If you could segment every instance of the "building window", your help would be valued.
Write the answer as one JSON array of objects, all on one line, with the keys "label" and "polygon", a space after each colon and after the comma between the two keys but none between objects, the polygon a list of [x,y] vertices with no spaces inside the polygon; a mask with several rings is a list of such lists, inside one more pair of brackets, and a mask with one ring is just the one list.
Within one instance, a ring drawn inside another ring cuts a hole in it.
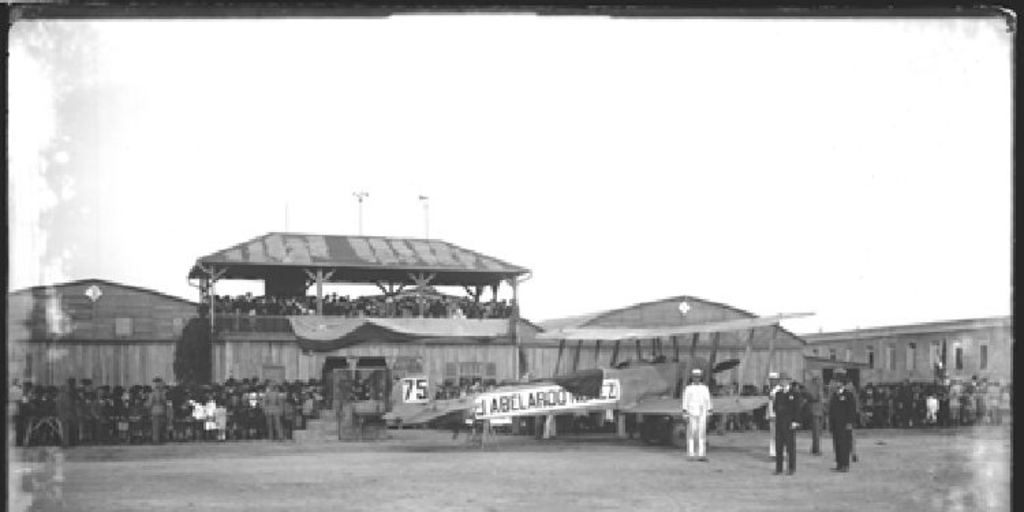
[{"label": "building window", "polygon": [[497,364],[492,362],[488,363],[480,362],[450,362],[445,364],[444,381],[444,386],[456,388],[467,388],[476,383],[484,385],[496,385]]},{"label": "building window", "polygon": [[963,346],[957,345],[954,350],[955,358],[955,370],[963,370]]},{"label": "building window", "polygon": [[936,367],[936,365],[941,363],[944,367],[944,361],[942,361],[941,352],[941,342],[933,341],[930,345],[930,358],[929,362],[932,367]]},{"label": "building window", "polygon": [[835,348],[829,348],[829,359],[833,361],[837,360],[837,349]]},{"label": "building window", "polygon": [[132,318],[119,317],[115,319],[115,337],[127,337],[132,335]]},{"label": "building window", "polygon": [[896,360],[895,355],[896,351],[895,346],[886,346],[886,351],[887,369],[891,371],[896,371]]},{"label": "building window", "polygon": [[852,352],[851,349],[847,348],[846,350],[845,348],[845,359],[843,359],[847,362],[851,361]]},{"label": "building window", "polygon": [[980,344],[980,361],[979,363],[981,371],[987,369],[988,364],[988,345],[984,344]]},{"label": "building window", "polygon": [[448,362],[445,364],[444,379],[444,387],[457,386],[458,372],[458,363],[452,362]]},{"label": "building window", "polygon": [[814,356],[819,356],[819,350],[818,348],[814,348],[813,350],[812,348],[812,352]]},{"label": "building window", "polygon": [[485,370],[485,364],[478,362],[464,362],[459,364],[459,369],[460,373],[459,378],[459,386],[468,387],[478,383],[482,384]]},{"label": "building window", "polygon": [[916,362],[915,357],[916,347],[916,343],[908,343],[906,350],[906,369],[911,371],[916,369]]},{"label": "building window", "polygon": [[874,369],[875,365],[875,354],[873,346],[867,346],[867,360],[869,368]]}]

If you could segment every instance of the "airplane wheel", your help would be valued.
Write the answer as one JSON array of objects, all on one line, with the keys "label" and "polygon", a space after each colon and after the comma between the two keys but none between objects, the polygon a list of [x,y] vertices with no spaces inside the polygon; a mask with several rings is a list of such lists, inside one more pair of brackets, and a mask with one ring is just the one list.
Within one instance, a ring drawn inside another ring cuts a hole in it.
[{"label": "airplane wheel", "polygon": [[639,426],[639,432],[641,440],[646,444],[654,444],[653,431],[652,425],[650,421],[645,419]]},{"label": "airplane wheel", "polygon": [[673,421],[670,430],[671,431],[670,444],[677,448],[686,449],[686,423],[683,421]]},{"label": "airplane wheel", "polygon": [[672,434],[671,421],[669,418],[659,418],[654,421],[653,433],[656,443],[662,445],[669,444],[671,441],[671,432]]}]

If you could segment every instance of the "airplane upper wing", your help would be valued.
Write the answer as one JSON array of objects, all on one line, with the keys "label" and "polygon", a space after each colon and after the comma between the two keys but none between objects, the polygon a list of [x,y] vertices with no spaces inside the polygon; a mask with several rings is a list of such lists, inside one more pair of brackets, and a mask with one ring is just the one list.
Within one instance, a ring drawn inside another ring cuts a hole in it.
[{"label": "airplane upper wing", "polygon": [[778,324],[781,320],[809,316],[813,313],[791,313],[760,317],[730,320],[683,326],[659,328],[585,328],[557,330],[538,334],[536,339],[557,340],[594,340],[609,341],[635,339],[662,338],[687,334],[700,333],[709,333],[742,330]]}]

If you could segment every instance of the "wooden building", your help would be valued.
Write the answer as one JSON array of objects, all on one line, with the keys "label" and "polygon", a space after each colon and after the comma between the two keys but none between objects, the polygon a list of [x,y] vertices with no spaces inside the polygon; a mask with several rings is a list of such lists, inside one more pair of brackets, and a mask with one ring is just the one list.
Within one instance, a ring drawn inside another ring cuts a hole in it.
[{"label": "wooden building", "polygon": [[861,365],[861,382],[866,383],[895,383],[907,380],[918,382],[932,382],[936,376],[935,365],[941,363],[947,376],[954,379],[969,380],[974,376],[1000,382],[1010,382],[1012,375],[1012,356],[1013,346],[1012,321],[1010,317],[983,318],[923,323],[803,335],[808,342],[807,355],[839,362],[852,361]]},{"label": "wooden building", "polygon": [[[659,356],[671,360],[680,355],[692,354],[702,358],[720,361],[739,359],[741,364],[715,377],[718,383],[762,386],[767,380],[768,372],[786,372],[798,378],[803,374],[805,340],[778,325],[722,333],[716,334],[700,334],[664,339],[637,339],[630,342],[613,343],[585,340],[557,342],[559,354],[551,362],[549,351],[536,353],[545,361],[537,361],[536,365],[552,372],[559,373],[613,365],[628,360],[652,360]],[[545,330],[544,338],[557,338],[560,330],[596,328],[630,328],[647,329],[694,326],[716,322],[759,318],[752,313],[723,304],[691,296],[678,296],[593,314],[539,322]]]},{"label": "wooden building", "polygon": [[151,290],[98,279],[88,279],[50,286],[40,286],[12,292],[8,296],[7,348],[9,376],[45,385],[60,385],[69,377],[91,379],[96,383],[114,385],[148,384],[156,377],[173,380],[173,359],[175,342],[188,321],[197,315],[197,303]]}]

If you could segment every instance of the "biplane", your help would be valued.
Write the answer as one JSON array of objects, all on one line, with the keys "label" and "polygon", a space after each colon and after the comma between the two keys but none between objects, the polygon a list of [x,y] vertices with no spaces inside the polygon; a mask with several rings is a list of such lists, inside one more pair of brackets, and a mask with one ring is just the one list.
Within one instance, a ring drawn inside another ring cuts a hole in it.
[{"label": "biplane", "polygon": [[[495,389],[477,392],[461,398],[446,400],[432,400],[426,396],[426,379],[405,379],[387,417],[404,425],[424,424],[448,416],[473,418],[478,421],[492,421],[510,418],[611,411],[618,413],[619,431],[624,432],[626,415],[635,415],[640,436],[645,442],[678,444],[685,431],[681,410],[680,395],[686,378],[695,367],[712,376],[735,367],[741,362],[737,359],[715,362],[714,346],[710,358],[706,359],[692,355],[671,361],[630,361],[615,367],[584,370],[556,376],[500,386]],[[774,326],[782,320],[807,316],[811,313],[796,313],[663,328],[600,328],[570,329],[537,335],[540,339],[613,341],[668,338],[683,335],[710,334]],[[753,411],[767,404],[768,396],[713,396],[714,413],[740,413]]]}]

